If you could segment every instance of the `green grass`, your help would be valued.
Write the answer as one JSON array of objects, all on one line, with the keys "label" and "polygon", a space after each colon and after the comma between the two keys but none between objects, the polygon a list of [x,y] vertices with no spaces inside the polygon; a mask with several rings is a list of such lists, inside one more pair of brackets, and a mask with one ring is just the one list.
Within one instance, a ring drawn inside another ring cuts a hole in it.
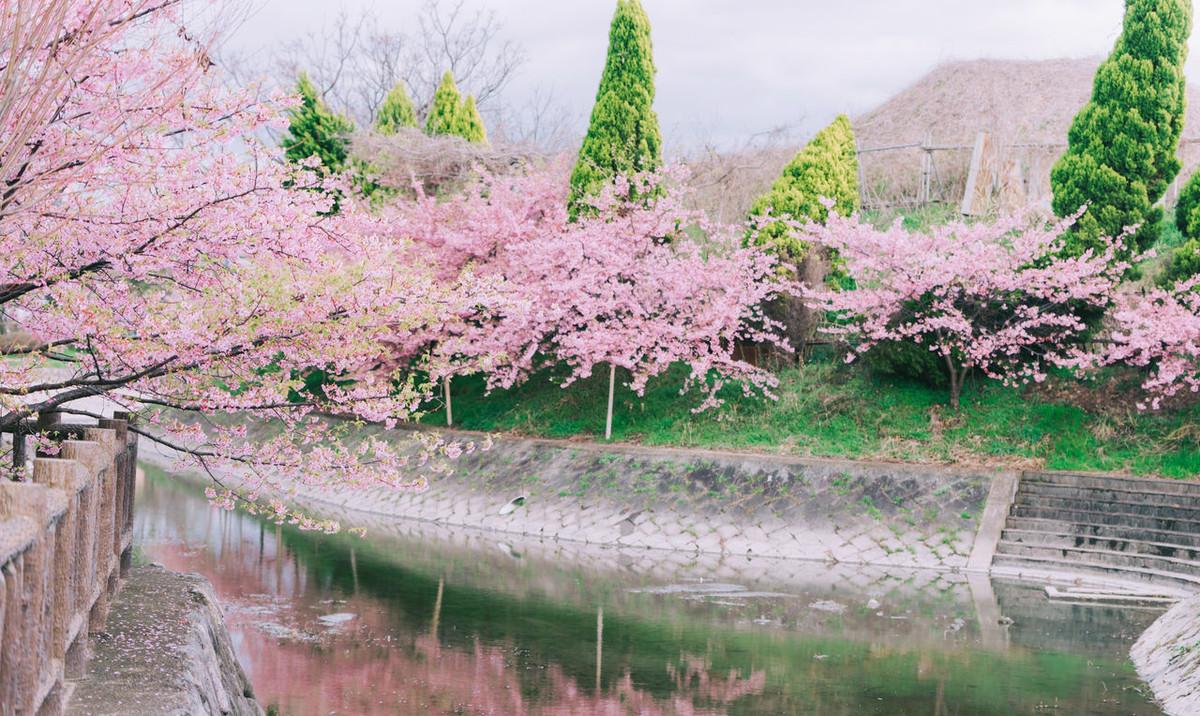
[{"label": "green grass", "polygon": [[964,219],[957,204],[941,203],[931,203],[923,206],[913,207],[900,207],[864,210],[861,215],[865,221],[881,229],[889,227],[895,220],[900,219],[904,228],[909,231],[927,231],[936,226]]},{"label": "green grass", "polygon": [[[945,390],[868,373],[865,369],[821,361],[781,370],[777,401],[742,397],[739,391],[726,391],[728,402],[720,409],[699,414],[690,411],[700,400],[694,395],[680,396],[681,372],[652,381],[644,398],[618,385],[613,438],[617,441],[654,445],[746,450],[802,455],[941,463],[1015,465],[1067,470],[1116,471],[1181,478],[1200,476],[1200,406],[1192,405],[1160,413],[1141,413],[1134,407],[1138,399],[1137,379],[1110,375],[1090,385],[1061,375],[1051,381],[1051,388],[1022,391],[977,378],[964,391],[962,407],[956,412],[948,409]],[[542,373],[516,389],[485,394],[481,378],[455,378],[453,396],[456,427],[557,438],[602,439],[608,374],[603,372],[564,389],[553,372]],[[864,219],[882,227],[899,218],[908,230],[925,230],[958,217],[955,205],[934,204],[917,208],[864,212]],[[1159,256],[1142,264],[1141,276],[1147,285],[1161,269],[1167,255],[1183,241],[1168,212],[1156,248]],[[431,406],[424,423],[445,424],[441,404]],[[1078,405],[1054,395],[1073,396],[1088,406]],[[1103,393],[1104,401],[1087,397]]]},{"label": "green grass", "polygon": [[[947,408],[945,391],[867,373],[865,369],[818,360],[805,366],[782,369],[777,401],[742,397],[739,391],[726,391],[729,400],[722,408],[697,414],[690,411],[700,401],[695,394],[679,396],[680,373],[653,380],[643,398],[617,383],[613,439],[641,444],[758,451],[802,455],[941,463],[1013,465],[1069,470],[1118,471],[1182,478],[1200,475],[1200,408],[1194,405],[1163,413],[1139,413],[1135,408],[1136,380],[1110,378],[1097,384],[1109,398],[1106,406],[1085,408],[1053,395],[1089,395],[1090,388],[1063,376],[1051,381],[1054,389],[1018,390],[977,378],[964,391],[962,407],[956,412]],[[486,394],[479,377],[456,378],[452,386],[456,428],[559,438],[602,439],[608,372],[565,388],[559,387],[554,373],[542,373],[515,389]],[[431,425],[445,424],[441,405],[431,405],[423,421]]]}]

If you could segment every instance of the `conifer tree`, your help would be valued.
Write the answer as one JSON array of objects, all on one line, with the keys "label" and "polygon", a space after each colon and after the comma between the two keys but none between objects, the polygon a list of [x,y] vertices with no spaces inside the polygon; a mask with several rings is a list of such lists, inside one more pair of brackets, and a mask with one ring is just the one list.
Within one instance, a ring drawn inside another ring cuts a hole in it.
[{"label": "conifer tree", "polygon": [[796,238],[783,219],[824,222],[829,210],[821,203],[823,199],[833,200],[833,210],[843,216],[849,216],[859,209],[858,161],[853,129],[848,117],[840,115],[832,123],[821,130],[799,151],[767,193],[756,200],[751,209],[751,217],[770,216],[780,220],[767,222],[758,227],[755,240],[776,254],[784,265],[804,259],[808,246]]},{"label": "conifer tree", "polygon": [[402,127],[417,127],[417,121],[414,106],[402,81],[396,85],[386,96],[377,113],[375,127],[380,134],[390,135],[394,134]]},{"label": "conifer tree", "polygon": [[474,96],[469,94],[459,116],[459,125],[455,133],[472,143],[487,144],[486,130],[477,108]]},{"label": "conifer tree", "polygon": [[653,109],[655,69],[649,20],[638,0],[618,0],[610,31],[608,53],[587,132],[571,177],[570,200],[572,215],[577,213],[582,199],[594,193],[618,175],[628,176],[658,169],[661,164],[661,136],[657,117]]},{"label": "conifer tree", "polygon": [[1090,248],[1100,249],[1099,237],[1118,235],[1128,226],[1140,225],[1127,252],[1150,247],[1157,238],[1162,211],[1155,205],[1180,168],[1176,153],[1184,119],[1185,99],[1184,65],[1192,18],[1191,0],[1126,0],[1124,27],[1111,55],[1097,68],[1091,101],[1076,115],[1068,134],[1068,149],[1052,170],[1053,208],[1059,216],[1071,215],[1087,204],[1088,209],[1069,234],[1066,252],[1077,255]]},{"label": "conifer tree", "polygon": [[289,110],[290,120],[287,135],[281,140],[287,159],[293,162],[300,162],[314,156],[318,157],[328,172],[339,172],[345,168],[348,153],[347,138],[354,128],[353,123],[347,118],[330,110],[319,96],[316,88],[304,72],[298,78],[296,89],[301,101],[299,105]]},{"label": "conifer tree", "polygon": [[[750,217],[772,217],[761,221],[747,237],[777,256],[781,274],[814,287],[826,279],[831,257],[824,251],[810,256],[812,246],[797,238],[785,220],[825,222],[829,212],[822,200],[833,200],[833,211],[843,216],[849,216],[859,209],[858,161],[853,129],[847,116],[841,115],[817,133],[796,155],[770,189],[753,204]],[[781,297],[768,307],[769,313],[784,326],[786,337],[802,353],[812,339],[817,327],[817,315],[798,298]]]},{"label": "conifer tree", "polygon": [[451,71],[446,71],[440,84],[436,90],[430,107],[426,122],[426,133],[431,136],[458,134],[461,123],[460,116],[463,110],[463,103]]}]

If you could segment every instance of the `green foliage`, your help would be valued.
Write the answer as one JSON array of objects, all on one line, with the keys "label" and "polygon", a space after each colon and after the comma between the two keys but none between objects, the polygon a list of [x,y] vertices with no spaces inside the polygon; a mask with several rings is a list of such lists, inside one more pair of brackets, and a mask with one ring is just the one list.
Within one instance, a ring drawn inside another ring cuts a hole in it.
[{"label": "green foliage", "polygon": [[588,197],[595,194],[616,176],[629,176],[657,170],[661,164],[661,138],[657,115],[653,110],[655,69],[649,20],[638,0],[618,0],[610,31],[608,53],[587,132],[571,177],[570,203],[572,216],[576,216]]},{"label": "green foliage", "polygon": [[913,380],[930,387],[945,388],[949,383],[945,361],[925,346],[908,342],[885,342],[874,347],[863,357],[865,364],[873,371],[880,374]]},{"label": "green foliage", "polygon": [[474,96],[469,95],[460,113],[458,130],[455,132],[472,143],[487,144],[487,137],[485,127],[477,108]]},{"label": "green foliage", "polygon": [[386,96],[377,113],[375,125],[378,132],[387,135],[395,134],[401,127],[417,127],[417,119],[413,104],[403,83],[398,83]]},{"label": "green foliage", "polygon": [[1184,242],[1172,250],[1168,257],[1165,269],[1159,277],[1159,283],[1167,287],[1200,274],[1200,171],[1192,175],[1181,190],[1175,209],[1175,225]]},{"label": "green foliage", "polygon": [[299,105],[289,110],[290,121],[287,134],[281,142],[287,159],[297,163],[314,156],[320,159],[322,166],[329,172],[340,172],[345,168],[348,154],[347,137],[354,129],[353,123],[347,118],[330,110],[319,96],[316,88],[305,73],[301,73],[297,82],[297,92],[301,101]]},{"label": "green foliage", "polygon": [[1183,245],[1174,249],[1170,255],[1166,266],[1159,278],[1159,284],[1166,286],[1171,286],[1200,274],[1200,238],[1190,238]]},{"label": "green foliage", "polygon": [[446,71],[440,84],[436,90],[430,107],[426,122],[426,133],[431,136],[448,135],[458,135],[461,124],[460,116],[462,112],[462,100],[451,71]]},{"label": "green foliage", "polygon": [[[833,200],[833,210],[842,215],[850,215],[859,209],[858,163],[853,128],[847,116],[841,114],[829,125],[816,134],[785,168],[781,177],[776,180],[768,192],[755,201],[751,209],[751,217],[764,216],[769,212],[772,218],[824,222],[829,210],[821,203],[822,199]],[[784,222],[777,220],[763,223],[754,239],[774,252],[782,262],[792,263],[801,260],[807,252],[807,244],[794,238]]]},{"label": "green foliage", "polygon": [[1185,113],[1185,82],[1183,72],[1192,17],[1192,3],[1188,0],[1127,0],[1124,27],[1112,54],[1097,69],[1091,101],[1077,114],[1069,131],[1067,151],[1052,170],[1053,208],[1059,216],[1071,215],[1086,204],[1088,209],[1069,235],[1066,250],[1073,255],[1100,246],[1099,237],[1119,235],[1126,226],[1141,224],[1133,238],[1137,250],[1145,249],[1154,244],[1163,212],[1155,204],[1180,169],[1176,153]]},{"label": "green foliage", "polygon": [[461,137],[472,143],[487,143],[486,132],[473,96],[462,99],[451,72],[447,71],[435,93],[426,122],[426,133],[431,136],[450,135]]},{"label": "green foliage", "polygon": [[1200,170],[1191,176],[1180,191],[1175,208],[1175,224],[1182,235],[1187,239],[1200,238]]}]

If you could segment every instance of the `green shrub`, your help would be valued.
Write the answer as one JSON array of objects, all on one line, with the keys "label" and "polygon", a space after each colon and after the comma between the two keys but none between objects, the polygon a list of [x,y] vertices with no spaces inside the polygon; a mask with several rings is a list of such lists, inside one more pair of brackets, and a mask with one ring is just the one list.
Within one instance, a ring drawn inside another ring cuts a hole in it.
[{"label": "green shrub", "polygon": [[[842,114],[814,136],[812,140],[798,152],[768,192],[755,201],[751,209],[751,217],[764,216],[769,212],[772,218],[824,222],[829,210],[821,203],[822,199],[833,200],[833,210],[846,217],[859,209],[858,159],[851,121]],[[793,237],[783,220],[761,223],[756,234],[750,237],[776,254],[781,262],[789,263],[801,261],[807,252],[807,245]]]},{"label": "green shrub", "polygon": [[441,83],[435,92],[426,122],[426,133],[431,136],[448,135],[458,136],[475,143],[486,143],[486,132],[473,96],[462,99],[451,72],[447,71],[444,75]]},{"label": "green shrub", "polygon": [[587,131],[570,180],[570,203],[572,216],[576,216],[587,197],[595,194],[616,176],[629,176],[657,170],[661,164],[661,136],[657,117],[653,109],[655,68],[653,60],[649,20],[638,0],[618,0],[610,31],[608,54]]},{"label": "green shrub", "polygon": [[376,130],[382,134],[389,135],[395,134],[401,127],[418,127],[416,113],[413,104],[403,83],[398,83],[387,95],[377,111],[375,124]]},{"label": "green shrub", "polygon": [[1166,266],[1159,280],[1160,285],[1171,286],[1200,274],[1200,238],[1191,238],[1171,252]]},{"label": "green shrub", "polygon": [[347,118],[330,110],[321,99],[315,87],[306,74],[300,73],[297,83],[297,91],[301,101],[299,105],[289,110],[289,128],[281,143],[287,159],[297,163],[314,156],[320,159],[322,166],[329,172],[340,172],[345,168],[348,154],[347,136],[355,129],[353,123]]},{"label": "green shrub", "polygon": [[463,105],[462,100],[451,71],[446,71],[439,86],[436,90],[426,120],[426,133],[432,136],[458,134],[461,123],[460,117]]},{"label": "green shrub", "polygon": [[886,342],[875,346],[863,356],[864,364],[874,373],[906,378],[931,387],[944,388],[949,382],[945,361],[925,347],[914,343],[900,342]]},{"label": "green shrub", "polygon": [[1170,286],[1180,281],[1188,279],[1200,273],[1200,171],[1190,177],[1180,192],[1175,209],[1175,224],[1184,242],[1172,250],[1168,257],[1166,266],[1158,281],[1161,285]]},{"label": "green shrub", "polygon": [[474,96],[468,96],[465,105],[461,108],[459,125],[457,133],[471,143],[487,144],[487,137],[485,128],[475,102]]},{"label": "green shrub", "polygon": [[1088,208],[1069,235],[1066,250],[1075,256],[1090,248],[1100,248],[1099,237],[1118,235],[1126,226],[1140,225],[1126,254],[1154,245],[1163,211],[1155,205],[1179,170],[1176,152],[1184,119],[1185,87],[1183,69],[1191,26],[1192,8],[1190,0],[1127,0],[1123,31],[1111,55],[1097,68],[1092,98],[1076,116],[1068,133],[1068,150],[1052,169],[1053,207],[1059,217],[1073,214],[1086,204]]}]

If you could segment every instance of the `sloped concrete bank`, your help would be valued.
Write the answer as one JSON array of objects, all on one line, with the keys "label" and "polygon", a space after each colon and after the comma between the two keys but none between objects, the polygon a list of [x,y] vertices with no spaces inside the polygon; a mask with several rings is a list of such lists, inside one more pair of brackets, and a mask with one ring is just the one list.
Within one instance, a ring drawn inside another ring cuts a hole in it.
[{"label": "sloped concrete bank", "polygon": [[70,716],[259,716],[264,712],[254,698],[253,690],[236,657],[225,622],[210,585],[202,576],[174,573],[155,565],[133,567],[112,607],[105,630],[92,635],[89,646],[92,653],[85,675],[72,683],[73,689],[64,712]]},{"label": "sloped concrete bank", "polygon": [[1131,657],[1140,677],[1148,683],[1168,716],[1194,716],[1200,713],[1200,595],[1178,603],[1145,631],[1131,651]]},{"label": "sloped concrete bank", "polygon": [[[475,450],[452,461],[453,475],[436,478],[426,491],[300,489],[295,498],[315,506],[332,505],[344,510],[546,538],[625,547],[666,549],[697,553],[818,560],[839,563],[959,570],[977,563],[985,571],[1000,534],[1017,475],[997,470],[874,463],[668,449],[578,444],[529,439],[500,438],[489,451]],[[448,433],[450,440],[480,441],[477,435]]]}]

